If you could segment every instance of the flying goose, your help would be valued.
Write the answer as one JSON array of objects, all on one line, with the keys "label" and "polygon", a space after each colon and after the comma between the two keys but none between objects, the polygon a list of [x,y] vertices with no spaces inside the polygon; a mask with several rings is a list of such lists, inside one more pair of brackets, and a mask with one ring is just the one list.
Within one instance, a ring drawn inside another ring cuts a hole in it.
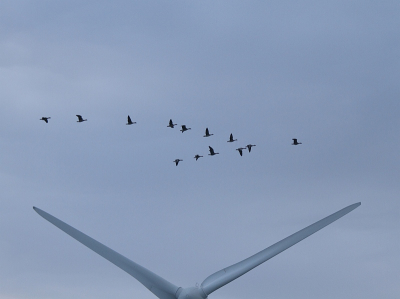
[{"label": "flying goose", "polygon": [[233,135],[231,132],[230,137],[230,139],[226,142],[232,142],[237,141],[237,139],[233,139]]},{"label": "flying goose", "polygon": [[129,125],[136,124],[136,122],[132,122],[132,121],[129,115],[128,114],[127,121],[128,121],[126,125]]},{"label": "flying goose", "polygon": [[180,130],[183,134],[184,131],[191,130],[191,128],[187,128],[186,125],[182,125],[181,127],[183,128]]},{"label": "flying goose", "polygon": [[167,127],[174,128],[175,125],[178,125],[176,124],[174,124],[172,120],[173,119],[170,119],[169,124]]},{"label": "flying goose", "polygon": [[197,160],[196,161],[201,157],[204,157],[202,156],[201,156],[197,154],[193,157]]},{"label": "flying goose", "polygon": [[215,153],[213,148],[210,146],[209,147],[210,154],[207,154],[212,156],[218,154],[220,153]]},{"label": "flying goose", "polygon": [[207,129],[206,127],[205,134],[203,137],[208,137],[213,135],[215,134],[210,134],[209,131],[208,127]]},{"label": "flying goose", "polygon": [[180,161],[184,161],[180,159],[176,159],[172,162],[175,162],[176,166],[178,166],[178,164]]},{"label": "flying goose", "polygon": [[251,149],[253,146],[257,146],[255,145],[249,144],[246,146],[250,154],[251,151]]},{"label": "flying goose", "polygon": [[240,155],[241,157],[243,153],[243,149],[247,149],[245,148],[242,147],[235,149],[238,150]]},{"label": "flying goose", "polygon": [[47,123],[48,123],[48,119],[51,119],[51,117],[43,117],[39,120],[42,120],[46,122]]},{"label": "flying goose", "polygon": [[292,145],[298,145],[303,143],[298,142],[297,139],[294,138],[292,139],[293,141]]},{"label": "flying goose", "polygon": [[76,122],[82,122],[87,121],[87,119],[83,119],[81,115],[75,115],[78,117],[78,121]]}]

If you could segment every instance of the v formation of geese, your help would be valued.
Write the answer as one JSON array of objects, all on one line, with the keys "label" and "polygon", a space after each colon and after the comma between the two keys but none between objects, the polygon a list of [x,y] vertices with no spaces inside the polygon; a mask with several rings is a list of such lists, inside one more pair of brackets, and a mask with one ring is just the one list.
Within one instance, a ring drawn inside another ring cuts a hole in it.
[{"label": "v formation of geese", "polygon": [[[244,147],[240,147],[236,149],[239,152],[240,156],[243,156],[243,152],[247,147],[249,154],[251,151],[252,147],[257,146],[253,144],[249,144]],[[213,156],[219,154],[212,148],[214,147],[209,146],[209,152],[211,152],[207,155]],[[126,125],[129,125],[136,124],[136,122],[132,121],[131,117],[128,114],[127,118],[127,122]],[[84,118],[80,115],[76,115],[77,119],[78,118],[77,122],[81,123],[87,121],[87,119],[82,119]],[[191,128],[189,128],[185,125],[181,125],[181,130],[179,130],[183,133],[189,130],[191,130]],[[170,119],[168,124],[167,127],[174,128],[177,124],[172,121],[174,120]],[[234,139],[233,134],[231,133],[227,142],[230,143],[237,141],[237,139]],[[202,137],[209,137],[214,135],[209,132],[208,126],[205,130],[205,135]],[[303,144],[296,139],[297,138],[292,138],[293,142],[292,145],[298,145]],[[39,119],[42,120],[47,123],[48,123],[50,118],[52,117],[43,117]],[[179,163],[179,162],[184,160],[180,159],[176,159],[172,162],[174,162],[177,167]],[[193,157],[196,161],[203,156],[197,154]]]}]

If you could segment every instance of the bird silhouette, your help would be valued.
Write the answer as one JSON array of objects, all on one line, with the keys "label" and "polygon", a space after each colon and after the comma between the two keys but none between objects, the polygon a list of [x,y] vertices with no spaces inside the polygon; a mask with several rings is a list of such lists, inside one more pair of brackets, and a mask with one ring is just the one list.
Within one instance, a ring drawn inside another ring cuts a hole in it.
[{"label": "bird silhouette", "polygon": [[172,162],[175,162],[176,166],[178,166],[179,162],[184,160],[179,159],[176,159]]},{"label": "bird silhouette", "polygon": [[207,129],[206,127],[205,134],[203,137],[208,137],[213,135],[215,134],[210,134],[209,131],[208,127]]},{"label": "bird silhouette", "polygon": [[294,138],[292,139],[293,141],[292,145],[298,145],[303,143],[298,142],[297,139]]},{"label": "bird silhouette", "polygon": [[188,130],[191,130],[191,128],[187,128],[186,125],[182,125],[181,127],[183,128],[180,130],[182,133]]},{"label": "bird silhouette", "polygon": [[242,147],[235,149],[238,150],[238,151],[241,157],[243,153],[243,149],[247,149],[245,148]]},{"label": "bird silhouette", "polygon": [[128,121],[126,125],[129,125],[136,124],[136,122],[132,122],[132,121],[129,115],[128,114],[127,121]]},{"label": "bird silhouette", "polygon": [[39,120],[42,120],[46,122],[47,123],[48,123],[48,119],[51,119],[51,117],[43,117]]},{"label": "bird silhouette", "polygon": [[81,115],[75,115],[78,117],[78,121],[76,122],[82,122],[87,121],[87,119],[83,119]]},{"label": "bird silhouette", "polygon": [[249,144],[246,146],[250,154],[251,151],[251,149],[253,146],[257,146],[255,145]]},{"label": "bird silhouette", "polygon": [[175,128],[173,127],[176,125],[178,124],[174,124],[172,120],[173,119],[170,119],[169,124],[167,127]]},{"label": "bird silhouette", "polygon": [[201,157],[204,157],[202,156],[201,156],[197,154],[193,157],[197,160],[196,161]]},{"label": "bird silhouette", "polygon": [[220,153],[215,153],[213,148],[210,146],[209,147],[210,154],[207,154],[212,156],[218,154]]},{"label": "bird silhouette", "polygon": [[230,137],[230,139],[226,142],[232,142],[237,141],[237,139],[233,139],[233,135],[231,132]]}]

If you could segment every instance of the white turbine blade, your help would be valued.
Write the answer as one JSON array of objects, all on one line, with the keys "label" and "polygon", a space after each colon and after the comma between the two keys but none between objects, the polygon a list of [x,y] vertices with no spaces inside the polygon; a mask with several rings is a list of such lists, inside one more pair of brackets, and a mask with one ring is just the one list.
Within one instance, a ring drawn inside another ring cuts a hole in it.
[{"label": "white turbine blade", "polygon": [[69,235],[92,250],[129,274],[135,278],[160,299],[176,299],[175,294],[179,288],[166,280],[132,261],[111,249],[65,223],[51,215],[35,207],[32,207],[38,214]]},{"label": "white turbine blade", "polygon": [[261,264],[278,254],[299,242],[345,215],[361,205],[361,203],[356,203],[342,209],[335,213],[301,230],[282,240],[246,259],[240,262],[223,269],[209,276],[202,282],[201,286],[206,295],[208,295],[246,273]]}]

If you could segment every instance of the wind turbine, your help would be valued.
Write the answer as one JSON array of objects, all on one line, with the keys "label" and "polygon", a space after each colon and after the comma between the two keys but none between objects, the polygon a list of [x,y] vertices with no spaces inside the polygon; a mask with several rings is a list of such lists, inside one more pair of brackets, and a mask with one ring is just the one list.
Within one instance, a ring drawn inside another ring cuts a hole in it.
[{"label": "wind turbine", "polygon": [[32,207],[38,214],[69,235],[75,239],[129,274],[135,278],[160,299],[206,299],[210,294],[278,254],[299,242],[345,215],[361,205],[360,202],[348,206],[332,214],[297,232],[265,249],[244,260],[223,269],[209,276],[202,282],[200,286],[184,288],[175,285],[140,265],[132,261],[74,228],[40,209]]}]

